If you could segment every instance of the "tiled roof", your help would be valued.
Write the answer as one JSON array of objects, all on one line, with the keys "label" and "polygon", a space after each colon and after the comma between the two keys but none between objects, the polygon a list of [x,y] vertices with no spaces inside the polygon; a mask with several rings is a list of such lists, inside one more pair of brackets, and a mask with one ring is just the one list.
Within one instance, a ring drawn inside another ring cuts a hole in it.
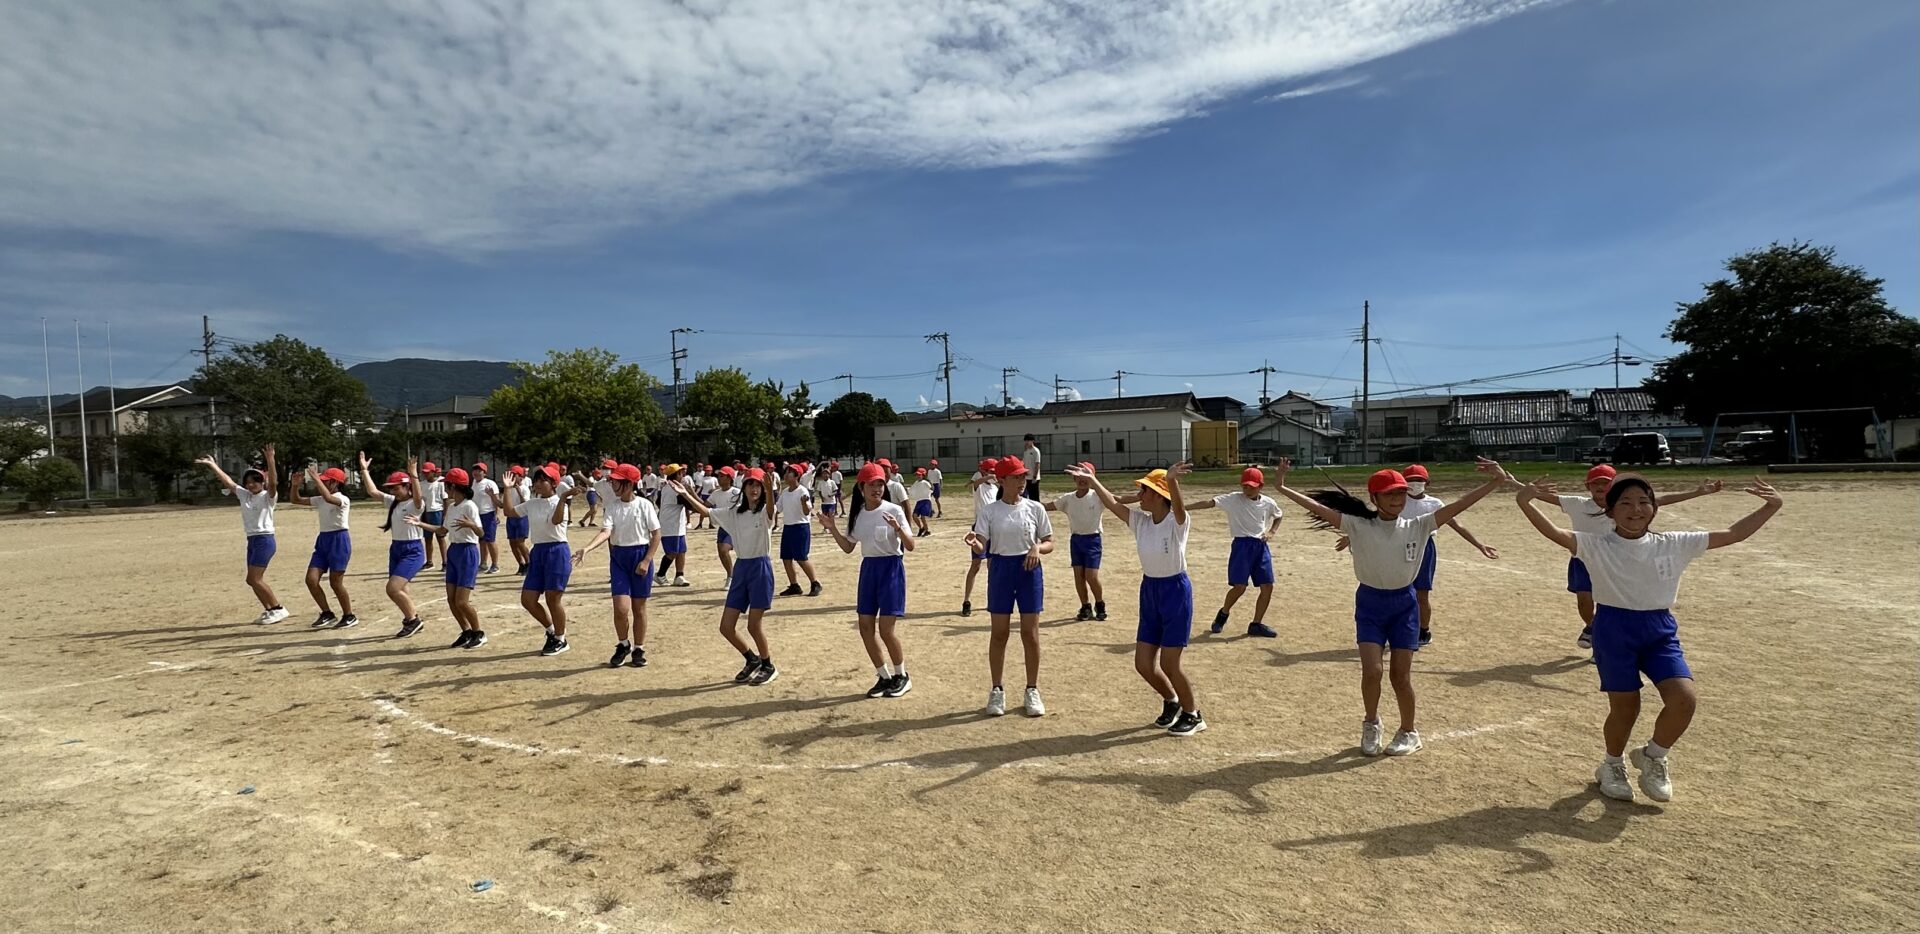
[{"label": "tiled roof", "polygon": [[1651,393],[1641,389],[1594,389],[1590,397],[1593,414],[1621,414],[1652,413],[1655,409]]},{"label": "tiled roof", "polygon": [[1566,389],[1455,396],[1447,418],[1447,425],[1455,427],[1503,425],[1555,422],[1567,419],[1571,411],[1571,394]]},{"label": "tiled roof", "polygon": [[1112,412],[1153,411],[1172,409],[1198,408],[1193,393],[1174,393],[1153,395],[1049,402],[1040,411],[1041,415],[1054,416]]},{"label": "tiled roof", "polygon": [[1493,447],[1573,445],[1589,426],[1582,424],[1495,427],[1489,428],[1473,428],[1469,430],[1470,443],[1476,447]]},{"label": "tiled roof", "polygon": [[[88,413],[105,413],[111,401],[124,409],[151,397],[171,390],[185,388],[177,384],[165,384],[156,386],[138,387],[121,387],[110,390],[106,387],[99,387],[89,392],[85,397],[85,408]],[[55,415],[77,415],[80,410],[80,400],[75,399],[55,408]]]}]

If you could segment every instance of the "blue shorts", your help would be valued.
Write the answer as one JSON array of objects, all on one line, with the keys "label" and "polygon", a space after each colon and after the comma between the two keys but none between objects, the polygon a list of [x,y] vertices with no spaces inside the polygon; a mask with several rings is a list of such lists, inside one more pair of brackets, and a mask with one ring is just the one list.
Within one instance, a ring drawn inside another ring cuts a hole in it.
[{"label": "blue shorts", "polygon": [[[431,511],[423,512],[420,518],[426,524],[439,526],[444,525],[445,519],[445,514],[444,510],[435,510]],[[436,533],[444,536],[445,533]]]},{"label": "blue shorts", "polygon": [[277,551],[277,541],[272,533],[248,535],[246,545],[246,562],[249,567],[267,567]]},{"label": "blue shorts", "polygon": [[1396,590],[1377,589],[1363,584],[1358,586],[1355,599],[1356,642],[1380,644],[1385,647],[1415,651],[1419,650],[1419,618],[1417,597],[1412,585]]},{"label": "blue shorts", "polygon": [[663,554],[683,554],[687,553],[686,538],[683,534],[679,536],[661,536],[661,550]]},{"label": "blue shorts", "polygon": [[506,521],[506,535],[509,540],[524,541],[530,537],[530,519],[524,516],[519,517],[509,517]]},{"label": "blue shorts", "polygon": [[716,536],[717,545],[725,545],[729,546],[733,543],[731,537],[725,529],[717,529]]},{"label": "blue shorts", "polygon": [[811,526],[802,524],[783,525],[779,551],[779,556],[783,561],[788,560],[804,561],[809,559],[811,542]]},{"label": "blue shorts", "polygon": [[935,500],[941,499],[942,494],[942,484],[937,482],[932,484],[932,495]]},{"label": "blue shorts", "polygon": [[1601,605],[1596,608],[1592,636],[1594,661],[1599,674],[1601,690],[1605,692],[1637,692],[1643,687],[1639,676],[1642,672],[1656,685],[1670,678],[1693,678],[1677,636],[1677,622],[1669,610],[1636,611]]},{"label": "blue shorts", "polygon": [[1100,533],[1074,534],[1070,536],[1070,566],[1095,570],[1100,569],[1103,553],[1103,542]]},{"label": "blue shorts", "polygon": [[456,543],[448,546],[445,557],[444,570],[444,578],[447,585],[471,590],[476,587],[479,565],[479,549],[476,543]]},{"label": "blue shorts", "polygon": [[913,516],[922,517],[931,517],[934,515],[933,502],[930,500],[923,500],[914,504]]},{"label": "blue shorts", "polygon": [[1237,537],[1232,540],[1228,570],[1228,583],[1232,587],[1244,586],[1251,582],[1254,586],[1263,587],[1272,585],[1275,581],[1270,552],[1267,541],[1256,537]]},{"label": "blue shorts", "polygon": [[1437,562],[1437,549],[1433,540],[1430,536],[1426,544],[1421,565],[1412,587],[1418,591],[1432,591]]},{"label": "blue shorts", "polygon": [[650,597],[653,584],[652,567],[640,565],[646,555],[647,545],[635,546],[611,546],[610,551],[610,586],[612,596],[625,596],[637,599],[646,599]]},{"label": "blue shorts", "polygon": [[1591,593],[1593,588],[1591,578],[1583,561],[1576,557],[1570,559],[1567,574],[1567,591],[1571,593]]},{"label": "blue shorts", "polygon": [[492,512],[483,512],[480,517],[482,529],[482,541],[491,543],[496,541],[499,514],[496,510]]},{"label": "blue shorts", "polygon": [[905,584],[904,561],[902,556],[878,556],[864,558],[860,566],[857,589],[856,611],[859,616],[902,617],[905,611]]},{"label": "blue shorts", "polygon": [[833,516],[837,515],[837,503],[825,503],[820,506],[822,513],[829,516]]},{"label": "blue shorts", "polygon": [[529,554],[528,567],[523,584],[523,591],[565,591],[571,574],[572,564],[570,548],[565,541],[535,544]]},{"label": "blue shorts", "polygon": [[1135,641],[1159,647],[1186,647],[1189,643],[1193,612],[1191,581],[1184,572],[1175,576],[1159,578],[1142,577],[1139,595],[1139,619]]},{"label": "blue shorts", "polygon": [[402,577],[410,582],[425,565],[424,541],[413,540],[411,541],[391,541],[389,550],[388,577]]},{"label": "blue shorts", "polygon": [[586,496],[587,501],[590,507],[597,506],[599,499],[599,494],[593,491],[589,491]]},{"label": "blue shorts", "polygon": [[770,608],[773,600],[774,580],[771,559],[764,557],[742,559],[735,564],[724,607],[738,611],[746,611],[752,609],[765,610]]},{"label": "blue shorts", "polygon": [[1037,566],[1030,571],[1024,567],[1025,553],[1016,555],[990,555],[988,569],[988,610],[990,614],[1012,614],[1017,610],[1022,614],[1036,614],[1043,611],[1044,599],[1043,567]]},{"label": "blue shorts", "polygon": [[351,557],[352,545],[349,531],[344,529],[319,533],[316,538],[314,551],[309,564],[310,569],[315,568],[324,569],[334,574],[340,574],[346,571]]}]

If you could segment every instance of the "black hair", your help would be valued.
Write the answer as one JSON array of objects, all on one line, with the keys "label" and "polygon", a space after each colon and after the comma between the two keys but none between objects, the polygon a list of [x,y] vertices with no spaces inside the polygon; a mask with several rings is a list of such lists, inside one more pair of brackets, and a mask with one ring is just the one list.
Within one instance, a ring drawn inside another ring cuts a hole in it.
[{"label": "black hair", "polygon": [[1626,488],[1637,487],[1645,492],[1653,504],[1657,515],[1658,499],[1650,484],[1644,477],[1634,474],[1617,476],[1605,496],[1605,509],[1600,515],[1610,516]]},{"label": "black hair", "polygon": [[[854,532],[855,519],[864,507],[865,495],[864,490],[859,490],[856,483],[857,495],[852,498],[847,517],[847,533],[850,537]],[[883,502],[886,500],[883,493]]]},{"label": "black hair", "polygon": [[389,504],[385,523],[378,527],[380,531],[390,531],[393,524],[393,514],[404,500],[396,494]]},{"label": "black hair", "polygon": [[445,485],[448,490],[459,493],[463,501],[472,500],[474,496],[471,484],[459,484],[447,483]]},{"label": "black hair", "polygon": [[[1342,514],[1371,520],[1378,518],[1378,513],[1369,503],[1341,490],[1319,490],[1305,494],[1311,499]],[[1317,515],[1309,521],[1309,527],[1318,530],[1328,530],[1336,527]]]},{"label": "black hair", "polygon": [[1023,440],[1031,442],[1031,441],[1035,441],[1035,436],[1030,433],[1025,435]]},{"label": "black hair", "polygon": [[756,483],[761,486],[762,496],[761,508],[765,508],[768,495],[767,485],[764,480],[756,480],[749,478],[742,482],[736,506],[736,512],[743,514],[756,511],[749,506],[745,483]]},{"label": "black hair", "polygon": [[264,472],[258,469],[252,468],[248,468],[244,473],[241,481],[242,485],[257,478],[264,484],[266,481],[266,476]]}]

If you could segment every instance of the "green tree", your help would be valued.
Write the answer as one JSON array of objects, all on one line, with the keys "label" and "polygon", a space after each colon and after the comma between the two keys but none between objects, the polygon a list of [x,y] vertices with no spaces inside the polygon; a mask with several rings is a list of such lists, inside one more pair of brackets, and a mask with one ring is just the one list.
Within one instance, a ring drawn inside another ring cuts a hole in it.
[{"label": "green tree", "polygon": [[688,386],[677,412],[701,428],[715,433],[715,454],[746,458],[781,453],[778,431],[779,417],[783,398],[770,383],[756,383],[744,372],[736,368],[717,368],[700,372]]},{"label": "green tree", "polygon": [[[407,431],[401,418],[396,416],[376,432],[369,433],[358,438],[358,451],[364,451],[374,465],[388,469],[404,465],[409,455],[421,455],[421,435]],[[449,465],[441,465],[443,469]]]},{"label": "green tree", "polygon": [[811,398],[809,385],[803,380],[796,389],[784,396],[781,409],[783,454],[815,454],[818,444],[815,431],[805,423],[814,413],[816,406]]},{"label": "green tree", "polygon": [[490,453],[523,461],[552,458],[577,466],[604,454],[630,460],[641,457],[660,441],[666,419],[651,394],[661,383],[633,364],[621,364],[614,353],[596,348],[549,352],[545,362],[514,364],[524,375],[517,384],[497,388],[488,400]]},{"label": "green tree", "polygon": [[22,491],[32,503],[48,507],[62,495],[79,491],[83,485],[79,467],[71,461],[60,457],[44,457],[33,460],[16,462],[8,469],[7,486]]},{"label": "green tree", "polygon": [[814,427],[823,454],[830,455],[858,454],[870,457],[875,453],[873,427],[877,425],[899,422],[900,417],[888,402],[863,392],[852,392],[843,395],[826,406],[816,418]]},{"label": "green tree", "polygon": [[12,466],[34,455],[47,447],[44,425],[25,418],[0,420],[0,478],[5,478]]},{"label": "green tree", "polygon": [[152,417],[141,430],[124,434],[121,440],[122,454],[128,468],[148,479],[157,497],[175,493],[175,483],[181,475],[194,472],[196,458],[205,453],[209,447],[207,439],[192,432],[184,421]]},{"label": "green tree", "polygon": [[342,461],[351,453],[345,429],[371,422],[375,410],[364,385],[341,367],[320,348],[281,334],[269,340],[239,347],[204,364],[195,379],[195,391],[222,398],[222,412],[233,419],[235,440],[244,448],[257,448],[266,443],[276,443],[284,465],[296,466],[308,460]]},{"label": "green tree", "polygon": [[[1645,385],[1662,411],[1683,411],[1690,420],[1702,425],[1727,412],[1874,406],[1882,417],[1920,414],[1920,322],[1897,312],[1882,297],[1883,280],[1869,277],[1863,269],[1836,262],[1834,248],[1797,243],[1778,244],[1731,258],[1725,267],[1733,276],[1708,283],[1701,299],[1681,304],[1666,337],[1688,348],[1657,365]],[[1861,420],[1857,414],[1825,419],[1799,419],[1827,457],[1852,459],[1861,455]]]}]

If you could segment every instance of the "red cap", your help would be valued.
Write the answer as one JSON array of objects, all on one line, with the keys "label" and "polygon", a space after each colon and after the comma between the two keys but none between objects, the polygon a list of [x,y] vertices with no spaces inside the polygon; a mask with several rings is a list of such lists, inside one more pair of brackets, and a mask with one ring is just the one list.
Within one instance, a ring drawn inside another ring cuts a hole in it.
[{"label": "red cap", "polygon": [[1427,469],[1423,465],[1417,464],[1413,464],[1404,470],[1404,477],[1409,480],[1417,479],[1423,481],[1427,481],[1429,477]]},{"label": "red cap", "polygon": [[978,463],[977,468],[980,472],[987,473],[992,472],[997,461],[993,458],[983,458]]},{"label": "red cap", "polygon": [[784,472],[788,472],[798,476],[804,473],[803,466],[798,463],[789,463],[786,467]]},{"label": "red cap", "polygon": [[916,468],[916,476],[924,477],[928,474],[928,470],[925,468]]},{"label": "red cap", "polygon": [[718,475],[730,477],[735,476],[735,470],[729,466],[722,466],[717,470]]},{"label": "red cap", "polygon": [[884,458],[880,458],[873,461],[881,466],[890,470],[894,469],[894,465],[888,460]]},{"label": "red cap", "polygon": [[510,467],[508,471],[509,475],[526,475],[526,468],[521,465],[515,464]]},{"label": "red cap", "polygon": [[745,481],[755,481],[760,482],[764,487],[766,478],[765,473],[761,468],[751,468],[746,471]]},{"label": "red cap", "polygon": [[617,467],[620,463],[612,458],[608,458],[603,460],[601,465],[603,468],[610,469]]},{"label": "red cap", "polygon": [[1372,474],[1368,481],[1367,488],[1369,493],[1378,494],[1407,488],[1407,482],[1405,476],[1398,471],[1390,469],[1383,469]]},{"label": "red cap", "polygon": [[325,470],[319,474],[319,479],[336,483],[345,483],[347,479],[347,474],[340,468],[334,467]]},{"label": "red cap", "polygon": [[1027,474],[1027,469],[1023,461],[1016,457],[1008,457],[997,462],[993,470],[996,476],[1003,479]]},{"label": "red cap", "polygon": [[1594,465],[1587,473],[1586,480],[1590,482],[1599,479],[1613,480],[1617,474],[1616,470],[1612,465],[1606,464]]},{"label": "red cap", "polygon": [[384,487],[390,487],[409,482],[411,478],[405,471],[395,471],[390,474],[382,485]]},{"label": "red cap", "polygon": [[487,472],[488,469],[485,463],[477,463],[472,466],[473,471],[482,473]]},{"label": "red cap", "polygon": [[535,468],[534,473],[546,476],[550,482],[557,483],[563,474],[561,466],[556,463],[550,462],[549,463]]},{"label": "red cap", "polygon": [[1090,474],[1094,474],[1098,472],[1094,464],[1090,462],[1080,462],[1077,466],[1083,469]]},{"label": "red cap", "polygon": [[885,480],[885,470],[879,464],[870,462],[862,467],[856,478],[856,485],[862,485],[877,480]]},{"label": "red cap", "polygon": [[468,472],[461,468],[456,467],[448,471],[446,477],[446,481],[455,485],[469,485],[471,481]]},{"label": "red cap", "polygon": [[602,470],[599,468],[595,468],[590,475],[592,479],[602,479]]},{"label": "red cap", "polygon": [[936,458],[930,460],[930,465],[934,467],[938,467],[939,463],[938,459]]},{"label": "red cap", "polygon": [[638,467],[630,464],[616,464],[612,469],[611,475],[612,479],[636,484],[641,478],[641,473]]},{"label": "red cap", "polygon": [[439,473],[439,469],[433,462],[429,461],[424,463],[421,467],[422,473]]},{"label": "red cap", "polygon": [[1264,476],[1261,470],[1256,467],[1249,467],[1242,471],[1240,481],[1243,486],[1261,487],[1264,483]]}]

